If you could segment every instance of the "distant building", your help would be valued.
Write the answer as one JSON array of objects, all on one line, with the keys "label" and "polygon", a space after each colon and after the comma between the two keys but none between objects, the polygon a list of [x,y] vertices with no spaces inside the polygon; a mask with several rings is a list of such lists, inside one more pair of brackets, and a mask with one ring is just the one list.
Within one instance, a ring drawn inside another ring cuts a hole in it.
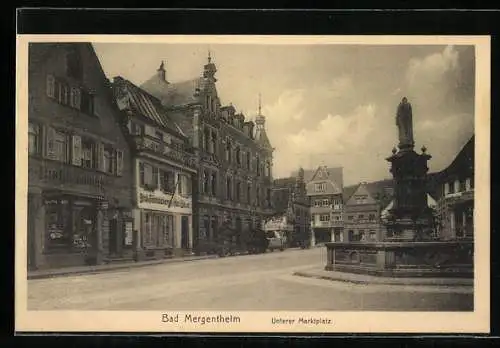
[{"label": "distant building", "polygon": [[272,201],[273,215],[266,222],[267,227],[273,226],[277,223],[287,225],[287,230],[289,231],[288,240],[290,246],[297,246],[306,241],[309,241],[310,235],[310,220],[309,203],[307,195],[306,186],[304,180],[304,172],[301,168],[298,172],[296,177],[284,178],[274,180],[272,195]]},{"label": "distant building", "polygon": [[135,228],[138,232],[137,258],[161,258],[172,254],[183,254],[191,250],[193,242],[193,199],[192,186],[197,184],[197,170],[193,153],[187,137],[165,110],[158,99],[121,77],[115,77],[113,83],[114,94],[118,105],[122,112],[122,121],[133,155],[133,162],[131,169],[133,173],[134,205],[133,215]]},{"label": "distant building", "polygon": [[199,232],[194,235],[193,247],[196,247],[199,240],[216,240],[219,228],[224,221],[229,221],[238,234],[238,238],[255,226],[261,226],[263,219],[271,213],[272,161],[274,152],[265,129],[265,116],[259,111],[254,122],[247,119],[242,113],[238,113],[231,104],[223,106],[216,87],[216,67],[209,55],[208,62],[204,66],[201,77],[175,83],[168,81],[165,67],[163,63],[154,75],[144,83],[140,87],[158,99],[187,136],[194,151],[198,176],[195,191],[197,198],[194,203],[193,230]]},{"label": "distant building", "polygon": [[29,48],[28,87],[29,91],[28,198],[28,268],[33,269],[103,263],[105,259],[119,254],[130,253],[132,248],[131,210],[132,206],[131,177],[131,160],[128,146],[119,121],[120,113],[113,99],[109,83],[104,73],[91,43],[33,43]]},{"label": "distant building", "polygon": [[319,166],[317,169],[304,171],[304,180],[306,184],[307,195],[310,203],[311,227],[310,246],[323,243],[342,239],[343,223],[343,199],[342,195],[343,189],[343,168],[330,168],[326,166]]},{"label": "distant building", "polygon": [[472,136],[457,155],[450,165],[439,174],[439,194],[438,205],[439,223],[440,227],[439,232],[439,238],[444,240],[453,239],[472,239],[474,235],[474,136]]}]

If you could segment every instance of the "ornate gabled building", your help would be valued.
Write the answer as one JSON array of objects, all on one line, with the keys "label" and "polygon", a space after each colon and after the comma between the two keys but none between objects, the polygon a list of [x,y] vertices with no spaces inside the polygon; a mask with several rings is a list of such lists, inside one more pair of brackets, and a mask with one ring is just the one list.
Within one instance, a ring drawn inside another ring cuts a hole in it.
[{"label": "ornate gabled building", "polygon": [[326,166],[320,166],[313,170],[307,170],[304,174],[304,179],[306,186],[307,195],[310,202],[311,227],[310,246],[340,239],[343,227],[342,205],[343,179],[343,168],[339,167],[335,168],[331,168]]},{"label": "ornate gabled building", "polygon": [[272,199],[273,215],[268,221],[272,223],[274,221],[285,222],[289,227],[290,234],[288,237],[288,242],[290,246],[297,246],[309,240],[310,232],[310,224],[309,201],[307,195],[306,186],[304,180],[304,170],[300,169],[296,177],[282,178],[274,180],[272,192]]},{"label": "ornate gabled building", "polygon": [[122,113],[122,120],[131,149],[134,198],[133,220],[135,229],[138,233],[135,254],[137,259],[150,258],[161,258],[166,256],[184,254],[192,248],[193,239],[192,206],[193,196],[192,189],[193,183],[197,184],[197,172],[193,153],[187,137],[162,106],[160,101],[148,93],[122,77],[115,77],[113,83],[114,94],[118,105]]},{"label": "ornate gabled building", "polygon": [[248,120],[231,105],[222,105],[216,86],[216,67],[209,54],[208,63],[204,65],[202,76],[187,81],[172,83],[167,80],[165,67],[163,63],[154,75],[140,87],[160,100],[163,106],[174,119],[187,136],[194,151],[196,164],[198,171],[197,200],[195,204],[193,228],[200,233],[194,237],[194,247],[198,240],[216,240],[218,229],[224,220],[229,220],[237,231],[239,236],[255,226],[260,226],[264,217],[271,213],[272,163],[274,150],[269,141],[265,127],[265,116],[260,111],[254,122]]}]

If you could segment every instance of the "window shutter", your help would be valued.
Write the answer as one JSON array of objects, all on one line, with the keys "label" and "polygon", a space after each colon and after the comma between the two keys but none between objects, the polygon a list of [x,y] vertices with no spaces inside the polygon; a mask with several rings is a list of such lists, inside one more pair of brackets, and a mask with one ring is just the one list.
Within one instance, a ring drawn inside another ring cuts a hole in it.
[{"label": "window shutter", "polygon": [[192,185],[191,176],[183,176],[185,177],[186,187],[187,194],[190,195],[192,194]]},{"label": "window shutter", "polygon": [[55,96],[55,80],[54,76],[49,74],[46,79],[46,92],[48,97],[54,98]]},{"label": "window shutter", "polygon": [[117,166],[116,175],[121,176],[123,175],[123,151],[121,150],[116,150],[116,156]]},{"label": "window shutter", "polygon": [[81,166],[82,152],[82,141],[80,136],[78,135],[73,135],[72,138],[72,164],[74,165]]},{"label": "window shutter", "polygon": [[49,126],[47,126],[47,157],[51,159],[55,159],[55,140],[56,134],[55,129]]}]

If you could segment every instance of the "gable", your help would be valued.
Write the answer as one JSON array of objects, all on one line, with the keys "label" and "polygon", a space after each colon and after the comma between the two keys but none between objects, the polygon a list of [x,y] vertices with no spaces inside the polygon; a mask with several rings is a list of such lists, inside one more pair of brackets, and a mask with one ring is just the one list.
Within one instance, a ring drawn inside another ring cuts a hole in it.
[{"label": "gable", "polygon": [[348,205],[369,204],[376,204],[377,202],[372,196],[368,190],[365,185],[359,185],[355,192],[354,193],[349,199],[346,204]]}]

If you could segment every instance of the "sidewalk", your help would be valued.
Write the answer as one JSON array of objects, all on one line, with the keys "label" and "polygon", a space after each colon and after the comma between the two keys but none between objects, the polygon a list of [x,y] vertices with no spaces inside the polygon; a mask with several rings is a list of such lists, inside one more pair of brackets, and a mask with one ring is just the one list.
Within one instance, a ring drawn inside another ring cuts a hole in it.
[{"label": "sidewalk", "polygon": [[335,281],[349,282],[356,284],[371,284],[411,286],[458,286],[473,287],[474,283],[474,279],[456,278],[414,278],[382,277],[359,274],[323,270],[318,268],[307,270],[294,272],[294,276],[298,276]]},{"label": "sidewalk", "polygon": [[49,269],[45,270],[29,271],[27,278],[28,280],[35,279],[41,279],[55,277],[102,273],[102,272],[135,268],[156,265],[174,263],[193,261],[218,258],[218,255],[208,255],[204,256],[191,256],[167,259],[146,261],[140,261],[138,262],[132,261],[124,263],[108,264],[89,266],[67,267],[57,269]]}]

